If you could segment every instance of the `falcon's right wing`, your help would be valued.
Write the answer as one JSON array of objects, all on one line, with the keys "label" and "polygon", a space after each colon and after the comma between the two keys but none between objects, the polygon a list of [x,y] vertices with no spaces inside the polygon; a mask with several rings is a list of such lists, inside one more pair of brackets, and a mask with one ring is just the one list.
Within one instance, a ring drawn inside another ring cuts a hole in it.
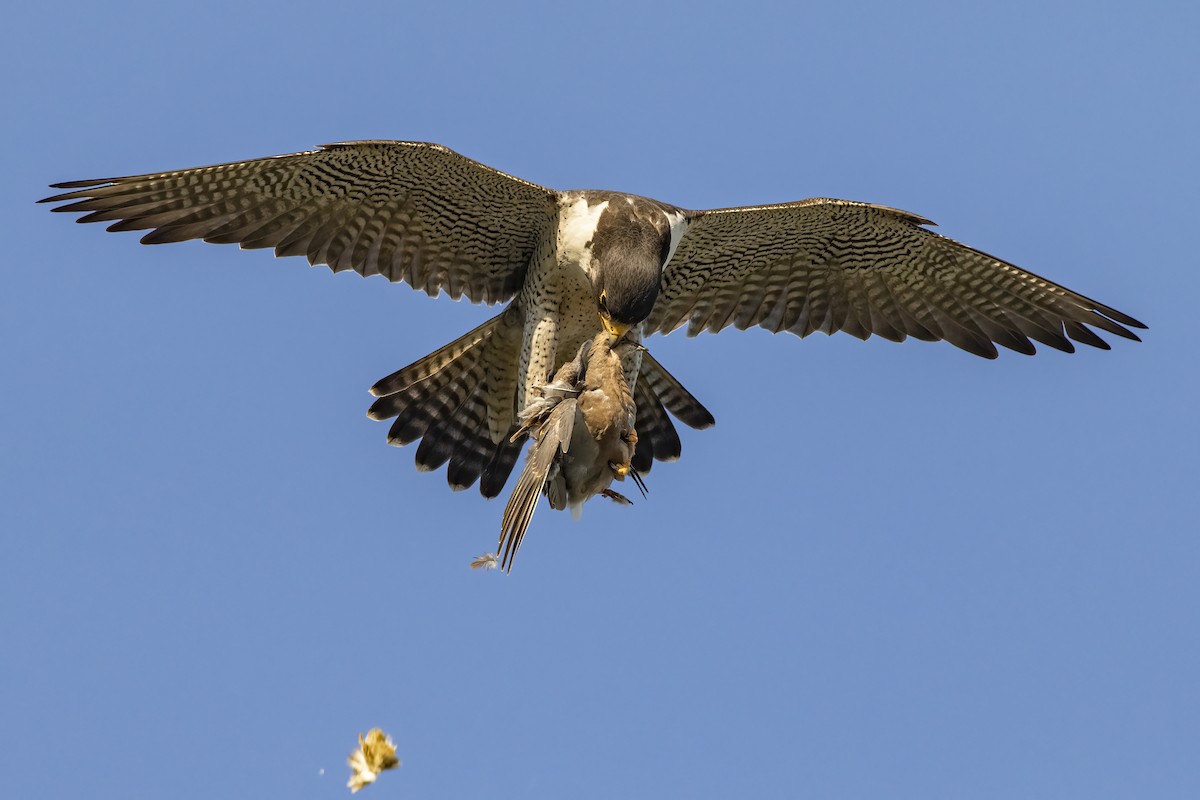
[{"label": "falcon's right wing", "polygon": [[107,230],[149,230],[141,242],[151,244],[197,239],[215,243],[238,243],[244,248],[274,248],[277,256],[304,255],[312,265],[327,264],[334,272],[349,269],[364,275],[381,274],[393,281],[403,281],[436,297],[440,289],[453,297],[495,304],[512,298],[522,284],[538,240],[548,234],[556,210],[557,192],[494,170],[438,144],[395,141],[363,141],[327,145],[312,151],[185,170],[56,184],[54,188],[71,189],[41,202],[68,202],[54,211],[87,212],[78,222],[116,221]]}]

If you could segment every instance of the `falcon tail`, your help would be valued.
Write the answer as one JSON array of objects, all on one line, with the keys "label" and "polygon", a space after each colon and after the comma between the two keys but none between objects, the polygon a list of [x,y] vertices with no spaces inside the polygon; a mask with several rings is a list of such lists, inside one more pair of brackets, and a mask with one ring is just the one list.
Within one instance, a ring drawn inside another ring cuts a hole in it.
[{"label": "falcon tail", "polygon": [[400,446],[422,439],[415,456],[418,470],[432,471],[448,463],[447,478],[452,489],[462,490],[480,481],[480,492],[486,497],[494,497],[503,489],[523,445],[523,436],[513,443],[508,440],[515,430],[515,393],[522,324],[520,311],[514,306],[442,348],[376,383],[370,391],[378,397],[367,413],[370,418],[380,420],[394,419],[388,435],[389,444]]},{"label": "falcon tail", "polygon": [[643,352],[639,375],[634,393],[637,411],[635,427],[638,439],[631,466],[636,473],[644,474],[650,471],[654,460],[673,461],[679,458],[681,451],[681,441],[667,412],[694,429],[706,429],[715,423],[714,417],[695,397],[648,352]]},{"label": "falcon tail", "polygon": [[[490,498],[500,494],[513,470],[527,435],[509,439],[517,432],[516,397],[523,319],[520,309],[514,305],[463,336],[374,384],[370,392],[378,397],[367,413],[372,420],[393,420],[388,436],[389,444],[401,446],[420,440],[415,459],[418,470],[431,471],[447,465],[447,480],[452,489],[463,490],[479,481],[481,495]],[[632,465],[641,475],[649,471],[654,460],[673,461],[681,454],[681,441],[667,412],[694,429],[708,428],[714,421],[710,412],[646,351],[635,390],[638,442]]]}]

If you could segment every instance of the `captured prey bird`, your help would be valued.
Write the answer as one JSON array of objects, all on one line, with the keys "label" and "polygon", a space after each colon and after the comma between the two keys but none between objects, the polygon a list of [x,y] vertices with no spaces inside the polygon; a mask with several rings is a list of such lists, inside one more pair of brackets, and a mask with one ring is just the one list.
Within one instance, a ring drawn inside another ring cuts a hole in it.
[{"label": "captured prey bird", "polygon": [[[523,446],[520,414],[541,397],[542,387],[600,331],[638,343],[644,335],[670,332],[686,324],[688,334],[754,326],[806,336],[817,331],[867,338],[944,340],[980,357],[995,358],[998,345],[1025,354],[1035,353],[1035,342],[1073,353],[1073,341],[1108,350],[1098,331],[1137,341],[1137,319],[1011,264],[930,231],[931,221],[905,211],[866,203],[820,198],[782,204],[694,211],[636,195],[607,191],[556,191],[505,174],[436,144],[393,141],[361,141],[329,145],[307,152],[182,170],[57,184],[56,211],[84,213],[79,222],[107,222],[114,231],[147,230],[141,242],[152,244],[197,239],[302,256],[312,264],[405,282],[429,294],[507,305],[496,317],[373,386],[372,419],[392,420],[388,442],[401,445],[420,440],[415,462],[424,471],[447,465],[447,480],[456,489],[479,483],[483,496],[500,493]],[[635,400],[637,440],[631,468],[645,474],[654,460],[673,460],[680,455],[680,439],[667,412],[695,429],[712,425],[712,415],[647,352],[633,352],[626,361],[626,378]]]},{"label": "captured prey bird", "polygon": [[626,339],[619,340],[603,330],[593,340],[584,342],[574,360],[562,365],[550,383],[541,388],[541,396],[525,407],[518,416],[521,426],[514,438],[533,430],[533,440],[524,466],[505,510],[498,549],[502,552],[501,568],[510,571],[541,494],[545,493],[552,508],[560,510],[570,507],[576,513],[589,498],[602,494],[628,506],[629,500],[609,488],[614,479],[622,481],[629,473],[645,495],[645,485],[632,463],[638,437],[635,429],[636,409],[623,362],[641,347]]}]

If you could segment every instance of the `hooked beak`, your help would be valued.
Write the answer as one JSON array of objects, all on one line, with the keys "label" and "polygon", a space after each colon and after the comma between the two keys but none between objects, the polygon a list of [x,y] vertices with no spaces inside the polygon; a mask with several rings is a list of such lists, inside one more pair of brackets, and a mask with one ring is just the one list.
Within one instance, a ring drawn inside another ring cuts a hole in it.
[{"label": "hooked beak", "polygon": [[604,329],[615,339],[619,339],[624,336],[631,326],[619,323],[606,316],[601,313],[600,318]]},{"label": "hooked beak", "polygon": [[609,462],[609,466],[619,480],[623,480],[629,472],[630,468],[629,464],[618,464],[614,462]]}]

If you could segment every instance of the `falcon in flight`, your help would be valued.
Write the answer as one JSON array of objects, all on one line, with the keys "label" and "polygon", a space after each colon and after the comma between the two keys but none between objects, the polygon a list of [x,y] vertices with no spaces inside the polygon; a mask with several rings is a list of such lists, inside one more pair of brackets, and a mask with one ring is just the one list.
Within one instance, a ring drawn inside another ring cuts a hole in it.
[{"label": "falcon in flight", "polygon": [[[500,493],[523,445],[519,417],[557,370],[602,330],[635,343],[650,333],[668,333],[686,324],[689,334],[755,326],[798,334],[846,332],[860,338],[943,340],[984,358],[996,358],[998,346],[1033,355],[1034,341],[1071,353],[1074,342],[1109,349],[1096,330],[1137,341],[1131,329],[1147,327],[1127,315],[1008,263],[928,230],[929,220],[897,209],[851,201],[819,198],[774,205],[692,211],[644,197],[608,191],[556,191],[513,177],[433,143],[361,141],[327,145],[313,151],[169,172],[56,184],[55,211],[84,212],[79,222],[109,222],[109,231],[147,230],[141,241],[152,244],[198,239],[303,256],[311,263],[407,283],[428,293],[506,306],[501,313],[465,335],[375,384],[371,418],[393,421],[388,442],[401,445],[421,440],[415,459],[423,471],[445,466],[454,489],[479,484],[487,498]],[[713,424],[710,413],[646,351],[632,347],[623,364],[636,406],[636,445],[631,468],[644,474],[655,460],[674,460],[681,442],[667,412],[696,429]]]}]

